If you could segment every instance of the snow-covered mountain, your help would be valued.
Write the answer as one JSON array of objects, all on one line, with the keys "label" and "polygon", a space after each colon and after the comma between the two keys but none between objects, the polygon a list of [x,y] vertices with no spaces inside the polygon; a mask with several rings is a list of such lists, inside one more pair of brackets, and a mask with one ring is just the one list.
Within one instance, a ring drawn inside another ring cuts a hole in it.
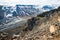
[{"label": "snow-covered mountain", "polygon": [[39,11],[39,10],[36,5],[20,5],[12,6],[8,6],[0,5],[0,10],[1,14],[0,12],[0,18],[2,21],[0,22],[4,23],[12,21],[12,19],[15,19],[13,18],[18,16],[21,17],[28,16],[32,16],[40,12]]},{"label": "snow-covered mountain", "polygon": [[[39,6],[41,5],[20,5],[20,4],[15,6],[11,6],[1,5],[0,8],[0,13],[1,11],[0,15],[0,19],[4,18],[2,19],[5,20],[0,22],[6,22],[7,19],[7,22],[13,21],[11,20],[14,19],[14,17],[20,16],[18,17],[23,17],[27,16],[28,18],[28,16],[33,17],[31,16],[36,15],[46,11],[49,11],[54,9],[57,8],[56,5],[51,5],[53,6],[49,5],[45,5],[42,7]],[[11,18],[12,18],[13,19],[11,19]]]},{"label": "snow-covered mountain", "polygon": [[53,5],[54,6],[48,5],[44,5],[42,8],[44,12],[47,11],[54,10],[52,9],[57,9],[59,7],[57,7]]},{"label": "snow-covered mountain", "polygon": [[[47,11],[57,8],[59,8],[55,6],[57,5],[45,5],[42,7],[39,6],[41,5],[19,5],[21,4],[14,6],[8,6],[4,5],[2,6],[2,10],[6,11],[5,12],[4,16],[5,14],[6,17],[15,16],[13,17],[20,16],[28,16],[41,13]],[[11,15],[10,16],[10,14],[11,14]]]},{"label": "snow-covered mountain", "polygon": [[14,16],[12,17],[21,16],[28,16],[41,13],[47,11],[52,10],[58,7],[55,6],[57,5],[45,5],[42,7],[39,6],[41,5],[19,5],[21,4],[14,6],[9,6],[3,5],[1,9],[2,10],[4,10],[4,13],[5,17],[9,17],[12,16],[10,17]]},{"label": "snow-covered mountain", "polygon": [[43,9],[46,10],[50,10],[54,9],[54,7],[47,5],[43,6]]},{"label": "snow-covered mountain", "polygon": [[[2,7],[2,10],[4,10],[6,15],[4,15],[8,17],[12,15],[12,16],[29,16],[34,14],[39,13],[39,8],[37,8],[37,5],[16,5],[14,8],[13,6],[4,6]],[[10,15],[10,14],[12,14]]]}]

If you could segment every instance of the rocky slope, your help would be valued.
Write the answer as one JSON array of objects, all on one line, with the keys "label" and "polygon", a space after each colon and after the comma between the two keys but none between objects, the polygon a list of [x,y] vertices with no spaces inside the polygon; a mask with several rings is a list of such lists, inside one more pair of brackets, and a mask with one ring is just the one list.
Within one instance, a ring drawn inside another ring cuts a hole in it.
[{"label": "rocky slope", "polygon": [[[59,8],[46,12],[43,13],[39,15],[36,16],[38,17],[33,17],[30,19],[28,19],[27,24],[24,26],[28,26],[24,29],[22,30],[19,30],[22,28],[17,28],[11,31],[11,30],[6,32],[0,33],[0,40],[60,40],[60,6]],[[18,30],[20,31],[17,31]]]}]

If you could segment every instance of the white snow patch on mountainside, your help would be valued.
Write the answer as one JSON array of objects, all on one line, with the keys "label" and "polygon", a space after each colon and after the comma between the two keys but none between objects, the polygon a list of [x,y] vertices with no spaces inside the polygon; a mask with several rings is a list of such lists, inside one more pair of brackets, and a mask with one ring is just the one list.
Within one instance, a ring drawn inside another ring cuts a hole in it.
[{"label": "white snow patch on mountainside", "polygon": [[10,14],[6,15],[6,17],[12,17],[13,15],[14,14]]}]

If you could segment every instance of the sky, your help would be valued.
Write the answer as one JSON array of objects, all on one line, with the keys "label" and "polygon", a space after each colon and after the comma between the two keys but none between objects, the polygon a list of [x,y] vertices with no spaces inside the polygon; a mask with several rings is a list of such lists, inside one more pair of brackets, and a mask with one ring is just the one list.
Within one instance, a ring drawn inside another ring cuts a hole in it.
[{"label": "sky", "polygon": [[19,4],[30,5],[28,4],[32,5],[30,4],[35,5],[40,5],[41,7],[45,5],[51,5],[56,6],[60,6],[60,0],[0,0],[0,5],[7,5],[16,6],[14,5]]}]

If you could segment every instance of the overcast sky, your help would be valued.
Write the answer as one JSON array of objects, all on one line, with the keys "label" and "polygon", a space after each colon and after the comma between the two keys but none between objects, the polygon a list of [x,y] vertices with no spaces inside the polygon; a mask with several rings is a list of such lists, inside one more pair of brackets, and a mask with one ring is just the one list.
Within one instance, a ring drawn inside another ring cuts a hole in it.
[{"label": "overcast sky", "polygon": [[0,5],[10,5],[15,6],[17,4],[26,4],[24,5],[28,4],[26,5],[30,4],[43,6],[46,5],[55,5],[59,6],[60,4],[60,0],[0,0]]}]

